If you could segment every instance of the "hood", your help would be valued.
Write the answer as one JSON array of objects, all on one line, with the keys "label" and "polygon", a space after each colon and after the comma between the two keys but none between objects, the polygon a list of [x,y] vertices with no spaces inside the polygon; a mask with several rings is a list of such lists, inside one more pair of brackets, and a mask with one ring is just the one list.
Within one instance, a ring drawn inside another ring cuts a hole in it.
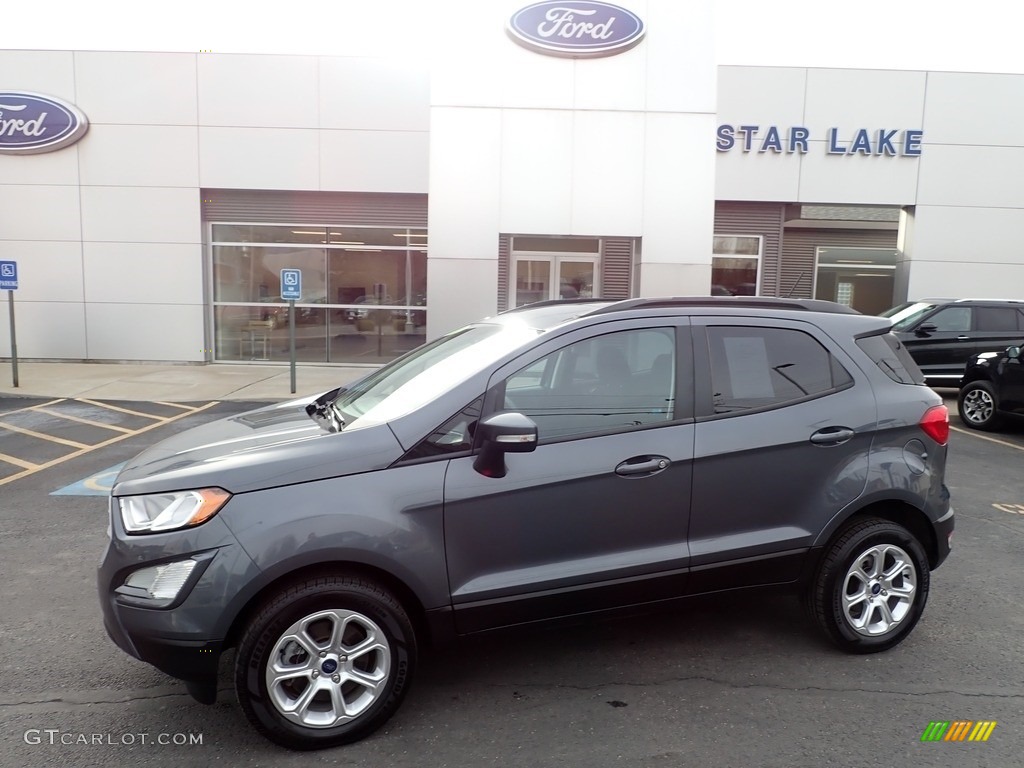
[{"label": "hood", "polygon": [[112,495],[130,495],[217,486],[233,494],[385,468],[401,456],[404,450],[386,424],[329,433],[308,415],[306,408],[313,397],[270,406],[208,423],[173,436],[153,445],[128,462],[118,475],[112,490]]}]

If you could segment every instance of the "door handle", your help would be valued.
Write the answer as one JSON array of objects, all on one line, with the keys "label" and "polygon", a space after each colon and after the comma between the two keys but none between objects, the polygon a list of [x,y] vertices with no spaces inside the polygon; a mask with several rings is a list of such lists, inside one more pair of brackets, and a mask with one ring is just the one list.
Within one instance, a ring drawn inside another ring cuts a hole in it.
[{"label": "door handle", "polygon": [[659,456],[641,456],[625,460],[618,465],[615,469],[616,474],[623,476],[631,476],[650,475],[661,471],[667,468],[671,462],[667,457]]},{"label": "door handle", "polygon": [[838,445],[846,442],[852,438],[855,434],[854,430],[846,427],[827,427],[812,434],[810,440],[813,444],[820,445]]},{"label": "door handle", "polygon": [[957,340],[968,340],[971,338],[970,337],[965,335],[961,335],[957,337]]}]

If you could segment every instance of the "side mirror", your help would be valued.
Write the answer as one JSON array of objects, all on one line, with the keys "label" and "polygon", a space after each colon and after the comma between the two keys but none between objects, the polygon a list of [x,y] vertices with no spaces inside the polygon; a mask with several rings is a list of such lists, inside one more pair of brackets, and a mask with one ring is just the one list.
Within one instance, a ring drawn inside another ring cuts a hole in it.
[{"label": "side mirror", "polygon": [[1021,346],[1010,346],[1006,351],[1007,357],[1014,360],[1019,359],[1021,354]]},{"label": "side mirror", "polygon": [[929,335],[938,331],[937,326],[931,323],[926,323],[919,326],[915,329],[915,335]]},{"label": "side mirror", "polygon": [[476,431],[481,447],[473,466],[475,471],[487,477],[504,477],[507,472],[504,455],[509,452],[532,452],[536,447],[538,439],[538,430],[536,424],[525,415],[515,412],[497,413],[477,424]]}]

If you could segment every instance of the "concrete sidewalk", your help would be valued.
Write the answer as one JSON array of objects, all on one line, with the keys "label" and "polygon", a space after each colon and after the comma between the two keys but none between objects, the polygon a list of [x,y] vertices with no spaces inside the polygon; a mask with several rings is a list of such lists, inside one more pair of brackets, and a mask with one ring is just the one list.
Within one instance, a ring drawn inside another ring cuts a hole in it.
[{"label": "concrete sidewalk", "polygon": [[189,402],[221,400],[280,401],[319,393],[350,382],[370,372],[372,368],[298,365],[296,375],[296,394],[290,394],[290,370],[288,365],[237,365],[221,364],[193,365],[106,363],[19,362],[19,388],[13,387],[10,361],[0,362],[0,396],[31,396],[117,400]]}]

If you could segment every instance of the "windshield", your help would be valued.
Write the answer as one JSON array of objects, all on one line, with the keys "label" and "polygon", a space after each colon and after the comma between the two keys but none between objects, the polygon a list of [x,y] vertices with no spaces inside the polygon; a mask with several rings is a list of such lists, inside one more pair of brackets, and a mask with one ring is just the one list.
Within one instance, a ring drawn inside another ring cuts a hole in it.
[{"label": "windshield", "polygon": [[898,331],[903,330],[915,324],[925,313],[929,312],[938,305],[932,302],[912,302],[906,304],[900,305],[884,312],[881,316],[890,318],[893,322],[893,330]]},{"label": "windshield", "polygon": [[389,364],[352,387],[341,392],[334,404],[347,430],[382,423],[415,410],[445,391],[467,379],[508,353],[536,338],[540,331],[518,323],[473,325],[453,332],[415,350]]}]

